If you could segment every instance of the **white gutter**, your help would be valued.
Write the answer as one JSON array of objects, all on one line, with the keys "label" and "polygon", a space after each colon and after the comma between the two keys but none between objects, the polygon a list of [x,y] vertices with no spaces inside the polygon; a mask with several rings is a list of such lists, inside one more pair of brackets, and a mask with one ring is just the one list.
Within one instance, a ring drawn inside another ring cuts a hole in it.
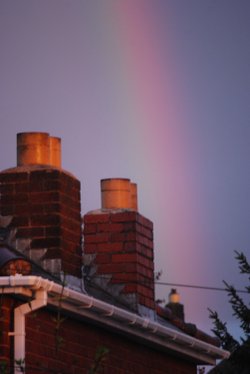
[{"label": "white gutter", "polygon": [[[15,293],[27,295],[27,289],[31,291],[36,291],[36,296],[39,289],[43,292],[42,297],[41,306],[39,306],[38,297],[35,305],[39,308],[47,304],[42,304],[45,300],[45,293],[48,299],[46,303],[57,307],[60,299],[60,307],[64,310],[86,318],[86,317],[94,321],[99,322],[146,341],[151,344],[154,343],[162,347],[173,350],[185,355],[196,359],[208,364],[214,364],[216,359],[223,359],[229,357],[229,352],[183,333],[148,319],[122,309],[82,293],[63,286],[38,276],[18,276],[0,277],[0,285],[3,293]],[[30,312],[29,302],[28,307]]]}]

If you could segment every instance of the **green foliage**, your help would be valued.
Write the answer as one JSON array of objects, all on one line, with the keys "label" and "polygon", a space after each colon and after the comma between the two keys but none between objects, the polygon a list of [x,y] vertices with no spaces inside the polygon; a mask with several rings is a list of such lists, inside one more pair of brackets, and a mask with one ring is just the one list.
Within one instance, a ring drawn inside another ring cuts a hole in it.
[{"label": "green foliage", "polygon": [[[233,314],[240,322],[240,326],[245,337],[245,339],[241,338],[243,343],[249,340],[250,334],[250,310],[238,293],[234,286],[231,285],[224,281],[225,289],[228,293],[229,301],[233,310]],[[220,340],[223,348],[232,352],[239,348],[240,344],[228,331],[227,324],[222,322],[216,312],[209,309],[210,314],[209,316],[212,320],[214,325],[214,329],[212,330],[215,334]],[[250,266],[245,255],[236,251],[235,250],[236,255],[235,257],[238,262],[239,269],[241,274],[248,275],[250,274]],[[250,287],[248,284],[245,288],[247,293],[250,294]],[[249,282],[250,281],[250,277],[248,277]]]},{"label": "green foliage", "polygon": [[99,346],[96,351],[94,362],[91,367],[88,371],[87,374],[95,374],[99,373],[102,367],[103,362],[105,361],[109,352],[109,349],[104,346]]}]

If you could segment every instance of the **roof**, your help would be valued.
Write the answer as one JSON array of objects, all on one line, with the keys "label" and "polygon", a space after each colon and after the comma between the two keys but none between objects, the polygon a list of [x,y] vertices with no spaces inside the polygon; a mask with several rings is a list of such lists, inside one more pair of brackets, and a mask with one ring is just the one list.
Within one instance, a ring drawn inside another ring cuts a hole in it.
[{"label": "roof", "polygon": [[142,341],[147,344],[154,345],[166,350],[174,352],[200,363],[214,364],[215,360],[225,358],[229,355],[227,352],[213,345],[199,340],[175,329],[143,317],[97,299],[91,296],[56,283],[42,277],[34,276],[23,276],[18,274],[14,276],[7,276],[0,277],[0,286],[3,294],[15,294],[29,297],[33,297],[37,290],[42,290],[47,293],[47,304],[58,308],[58,295],[62,296],[60,303],[62,309],[80,318],[86,319],[95,323],[100,324]]},{"label": "roof", "polygon": [[83,284],[83,280],[70,276],[66,277],[67,286],[65,286],[65,278],[63,281],[46,272],[40,267],[26,257],[24,253],[19,253],[10,245],[6,241],[6,235],[3,233],[0,243],[3,250],[0,250],[0,264],[9,259],[25,259],[30,262],[31,266],[29,275],[19,274],[12,275],[8,274],[0,276],[0,282],[1,292],[5,294],[19,295],[26,298],[35,297],[38,292],[42,292],[46,294],[46,304],[58,309],[58,300],[60,295],[60,308],[73,316],[107,328],[107,327],[120,333],[124,334],[132,339],[140,340],[145,344],[159,348],[171,352],[194,362],[204,364],[215,364],[216,359],[223,359],[228,357],[229,353],[216,346],[217,342],[214,338],[210,337],[199,330],[192,324],[188,324],[174,316],[172,312],[167,308],[156,307],[156,312],[144,317],[133,311],[129,310],[128,306],[118,301],[113,303],[111,296],[104,292],[104,295],[92,293],[87,293]]}]

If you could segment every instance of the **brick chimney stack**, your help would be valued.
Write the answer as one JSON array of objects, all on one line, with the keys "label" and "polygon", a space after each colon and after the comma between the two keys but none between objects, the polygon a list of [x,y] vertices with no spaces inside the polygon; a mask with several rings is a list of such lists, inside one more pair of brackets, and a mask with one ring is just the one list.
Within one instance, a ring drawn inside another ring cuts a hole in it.
[{"label": "brick chimney stack", "polygon": [[12,225],[16,228],[17,250],[22,239],[29,239],[30,244],[25,253],[28,257],[39,264],[46,270],[57,275],[61,272],[78,277],[81,277],[81,225],[80,202],[80,182],[72,175],[61,168],[61,140],[43,132],[17,133],[17,167],[5,170],[0,173],[0,189],[1,193],[0,206],[0,214],[13,216]]},{"label": "brick chimney stack", "polygon": [[96,271],[93,277],[93,281],[109,280],[108,286],[117,285],[121,288],[118,296],[124,300],[130,305],[132,309],[144,315],[151,314],[155,308],[154,285],[153,239],[153,226],[152,222],[140,214],[137,210],[137,189],[136,184],[131,183],[129,179],[106,179],[101,181],[102,209],[89,212],[84,217],[84,258],[92,258],[92,266]]}]

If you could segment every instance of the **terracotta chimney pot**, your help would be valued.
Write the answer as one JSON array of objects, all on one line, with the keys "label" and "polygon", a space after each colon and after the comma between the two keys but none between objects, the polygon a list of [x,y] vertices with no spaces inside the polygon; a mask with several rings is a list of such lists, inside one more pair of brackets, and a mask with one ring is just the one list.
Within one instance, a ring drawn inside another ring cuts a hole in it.
[{"label": "terracotta chimney pot", "polygon": [[49,137],[49,133],[35,132],[30,132],[26,133],[17,133],[17,166],[34,165],[49,165],[50,161],[50,154]]},{"label": "terracotta chimney pot", "polygon": [[138,210],[137,193],[137,184],[131,182],[130,185],[130,193],[131,205],[131,209],[136,211]]},{"label": "terracotta chimney pot", "polygon": [[102,209],[130,209],[131,205],[130,192],[130,179],[120,178],[114,178],[110,179],[105,179],[101,180],[101,195]]},{"label": "terracotta chimney pot", "polygon": [[57,137],[51,137],[50,135],[49,139],[50,153],[50,165],[59,168],[61,168],[61,139]]}]

